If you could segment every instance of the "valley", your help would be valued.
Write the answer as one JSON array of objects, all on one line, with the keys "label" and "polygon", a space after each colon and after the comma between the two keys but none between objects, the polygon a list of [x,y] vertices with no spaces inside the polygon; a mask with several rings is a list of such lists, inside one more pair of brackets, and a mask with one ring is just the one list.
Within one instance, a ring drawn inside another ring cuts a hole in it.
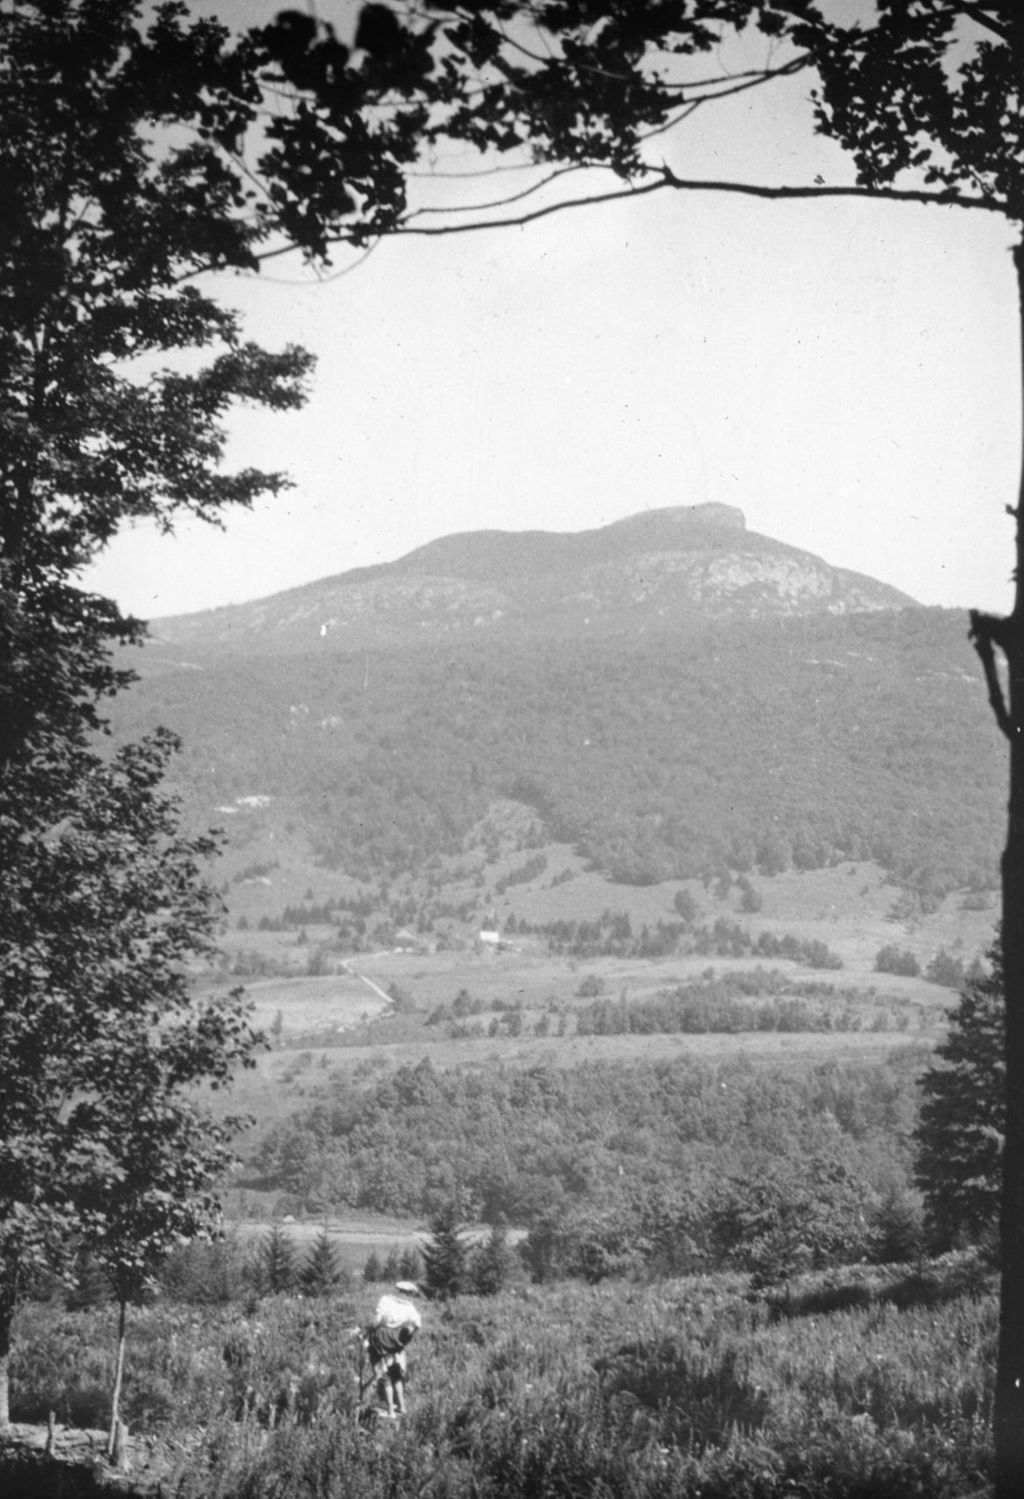
[{"label": "valley", "polygon": [[739,510],[673,507],[579,535],[482,533],[444,539],[402,559],[247,605],[154,624],[135,687],[116,704],[117,738],[168,723],[184,740],[172,777],[189,827],[221,827],[224,850],[212,873],[225,905],[217,962],[195,977],[207,992],[243,985],[269,1044],[222,1105],[252,1118],[227,1208],[235,1220],[346,1224],[385,1218],[415,1235],[438,1206],[459,1196],[472,1217],[536,1230],[554,1213],[568,1238],[587,1239],[587,1215],[620,1214],[683,1183],[713,1221],[714,1183],[810,1160],[853,1181],[876,1226],[896,1200],[920,1220],[912,1170],[917,1088],[964,975],[993,941],[1006,764],[962,621],[748,531]]}]

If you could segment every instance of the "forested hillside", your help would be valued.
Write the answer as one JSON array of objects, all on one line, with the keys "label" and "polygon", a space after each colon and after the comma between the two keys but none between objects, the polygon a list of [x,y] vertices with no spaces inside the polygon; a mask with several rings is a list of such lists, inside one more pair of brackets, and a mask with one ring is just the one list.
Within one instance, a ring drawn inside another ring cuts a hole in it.
[{"label": "forested hillside", "polygon": [[818,1215],[832,1218],[832,1234],[864,1237],[883,1223],[886,1205],[907,1192],[919,1048],[895,1048],[885,1062],[822,1063],[800,1076],[785,1068],[755,1067],[741,1054],[717,1066],[682,1058],[669,1062],[438,1070],[427,1059],[375,1081],[337,1083],[333,1100],[316,1103],[266,1132],[251,1161],[260,1183],[289,1193],[295,1212],[336,1212],[354,1208],[428,1216],[454,1200],[490,1221],[501,1218],[536,1229],[556,1217],[567,1237],[577,1237],[581,1221],[609,1220],[623,1242],[640,1233],[641,1220],[674,1222],[678,1270],[728,1254],[730,1214],[750,1210],[753,1199],[805,1200],[812,1179]]},{"label": "forested hillside", "polygon": [[621,881],[643,882],[714,872],[819,867],[840,859],[873,859],[900,881],[928,893],[993,882],[1000,843],[1005,773],[1003,748],[986,709],[983,681],[959,612],[917,609],[729,623],[631,638],[559,639],[504,645],[485,639],[388,651],[219,659],[176,670],[158,658],[118,709],[120,729],[165,721],[185,737],[178,782],[199,821],[226,820],[215,809],[257,796],[269,798],[275,825],[299,832],[321,864],[367,880],[439,869],[438,860],[472,851],[474,831],[497,798],[512,799],[530,807],[536,847],[553,840],[572,844],[595,866]]}]

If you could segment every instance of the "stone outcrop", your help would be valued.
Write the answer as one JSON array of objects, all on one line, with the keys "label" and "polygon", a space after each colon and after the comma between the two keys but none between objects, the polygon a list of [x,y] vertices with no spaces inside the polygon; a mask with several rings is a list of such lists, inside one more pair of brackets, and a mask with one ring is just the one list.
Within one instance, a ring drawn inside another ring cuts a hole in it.
[{"label": "stone outcrop", "polygon": [[289,654],[312,651],[350,651],[405,646],[483,634],[505,640],[602,634],[631,635],[682,630],[718,621],[896,609],[914,601],[874,579],[832,567],[817,556],[747,530],[743,511],[725,504],[650,510],[597,529],[575,533],[481,531],[440,538],[387,565],[355,570],[251,603],[155,622],[149,660],[164,654],[180,665],[194,653],[198,665],[205,655]]}]

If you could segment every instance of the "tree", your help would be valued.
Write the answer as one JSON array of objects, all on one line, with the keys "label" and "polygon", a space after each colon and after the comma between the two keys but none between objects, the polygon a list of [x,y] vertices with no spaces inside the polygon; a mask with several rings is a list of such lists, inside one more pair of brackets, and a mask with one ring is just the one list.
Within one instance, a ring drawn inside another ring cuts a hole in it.
[{"label": "tree", "polygon": [[[265,88],[279,85],[289,28],[271,28],[273,50],[257,35],[234,38],[216,22],[192,19],[177,0],[151,7],[138,0],[22,0],[0,11],[0,165],[4,202],[0,252],[0,857],[4,870],[0,939],[0,1426],[8,1421],[7,1378],[12,1314],[24,1281],[85,1231],[102,1249],[128,1303],[166,1247],[204,1218],[188,1196],[226,1156],[222,1128],[182,1103],[197,1081],[218,1084],[255,1043],[239,1001],[190,1007],[179,964],[206,951],[213,906],[198,873],[214,842],[183,837],[156,789],[174,743],[165,733],[103,759],[94,748],[104,700],[132,680],[110,647],[142,639],[142,624],[75,586],[75,578],[123,525],[146,520],[168,531],[186,513],[215,522],[222,510],[283,488],[283,474],[222,469],[225,414],[239,401],[284,411],[301,403],[312,359],[296,347],[273,353],[243,340],[237,318],[196,283],[206,271],[250,271],[291,245],[320,254],[326,223],[383,231],[405,206],[401,166],[414,155],[416,111],[398,121],[362,112],[375,64],[372,44],[320,112],[315,142],[300,109],[261,117]],[[140,1077],[160,1076],[141,1113],[119,1108],[117,1067],[138,1064]],[[345,49],[318,42],[302,77],[329,91]]]},{"label": "tree", "polygon": [[[142,1072],[133,1074],[116,1098],[102,1100],[103,1123],[95,1115],[90,1122],[90,1142],[102,1148],[101,1169],[93,1172],[89,1192],[81,1204],[84,1243],[91,1245],[111,1284],[118,1309],[117,1350],[107,1453],[114,1455],[120,1418],[120,1402],[126,1351],[128,1306],[143,1304],[146,1293],[156,1288],[158,1271],[174,1248],[203,1236],[211,1239],[219,1227],[219,1204],[205,1192],[234,1159],[228,1144],[233,1124],[209,1120],[181,1095],[179,1082],[169,1087],[152,1045],[146,1045]],[[195,1045],[194,1035],[185,1045]]]},{"label": "tree", "polygon": [[940,948],[925,969],[925,976],[928,981],[939,986],[958,990],[964,981],[965,973],[962,959],[950,953],[944,948]]},{"label": "tree", "polygon": [[477,1295],[494,1295],[504,1290],[515,1271],[517,1262],[514,1249],[509,1241],[508,1226],[503,1216],[499,1214],[491,1226],[487,1239],[474,1251],[471,1263],[471,1278],[473,1289]]},{"label": "tree", "polygon": [[899,949],[893,944],[886,944],[877,952],[874,967],[875,972],[902,976],[917,977],[921,971],[920,964],[915,954],[910,949]]},{"label": "tree", "polygon": [[428,1294],[439,1299],[446,1299],[460,1294],[468,1288],[469,1248],[461,1207],[457,1200],[452,1197],[432,1215],[428,1223],[429,1237],[423,1244],[420,1250],[424,1266],[424,1286]]},{"label": "tree", "polygon": [[335,1246],[324,1227],[312,1243],[300,1271],[299,1280],[305,1294],[312,1297],[323,1297],[331,1295],[343,1284],[347,1277],[339,1263]]},{"label": "tree", "polygon": [[186,965],[211,958],[221,906],[198,872],[216,845],[211,837],[189,838],[180,833],[176,804],[157,789],[176,741],[162,732],[103,761],[95,752],[54,737],[21,776],[8,767],[3,791],[20,786],[24,797],[16,810],[0,801],[0,946],[3,1002],[0,1017],[0,1413],[7,1414],[7,1364],[14,1307],[26,1280],[48,1266],[60,1266],[76,1242],[90,1250],[108,1273],[123,1308],[138,1296],[166,1253],[185,1238],[216,1226],[216,1205],[205,1191],[232,1158],[228,1143],[237,1121],[213,1118],[196,1085],[224,1086],[237,1063],[247,1063],[258,1040],[242,996],[196,1000]]},{"label": "tree", "polygon": [[865,1184],[850,1171],[838,1152],[825,1149],[800,1160],[786,1157],[735,1176],[727,1185],[711,1216],[711,1235],[718,1255],[751,1273],[756,1284],[767,1285],[803,1270],[850,1262],[865,1256],[871,1236],[865,1213]]},{"label": "tree", "polygon": [[298,1280],[298,1270],[293,1242],[281,1225],[276,1224],[271,1227],[258,1247],[253,1266],[253,1280],[258,1291],[262,1294],[286,1294],[294,1289]]},{"label": "tree", "polygon": [[950,1031],[935,1051],[940,1063],[929,1068],[922,1077],[923,1102],[915,1134],[917,1149],[915,1177],[925,1196],[927,1226],[939,1248],[946,1249],[963,1237],[974,1240],[992,1228],[998,1218],[1005,1123],[1004,990],[1002,951],[998,940],[990,950],[988,971],[976,964],[964,980],[956,1007],[950,1013]]},{"label": "tree", "polygon": [[[256,1040],[237,997],[221,1005],[193,1003],[181,964],[208,956],[216,906],[199,873],[215,841],[181,834],[173,806],[156,790],[176,743],[165,732],[105,757],[94,746],[104,699],[130,681],[109,647],[141,638],[141,624],[73,586],[76,575],[122,525],[145,518],[168,530],[182,512],[214,519],[222,508],[283,487],[281,474],[221,471],[225,412],[239,399],[283,410],[300,403],[311,360],[297,348],[273,354],[242,341],[236,319],[187,280],[205,268],[255,266],[258,246],[282,220],[247,189],[244,163],[230,148],[256,119],[255,43],[230,47],[220,27],[187,21],[183,6],[159,7],[146,33],[135,26],[143,7],[120,0],[29,0],[0,12],[0,173],[5,189],[0,261],[0,917],[0,1426],[8,1421],[7,1377],[13,1310],[27,1278],[62,1255],[83,1231],[102,1247],[129,1297],[166,1244],[199,1222],[185,1199],[225,1158],[223,1129],[184,1102],[197,1080],[219,1085]],[[153,1086],[140,1113],[123,1108],[136,1078]],[[193,356],[191,368],[157,368],[171,351]]]}]

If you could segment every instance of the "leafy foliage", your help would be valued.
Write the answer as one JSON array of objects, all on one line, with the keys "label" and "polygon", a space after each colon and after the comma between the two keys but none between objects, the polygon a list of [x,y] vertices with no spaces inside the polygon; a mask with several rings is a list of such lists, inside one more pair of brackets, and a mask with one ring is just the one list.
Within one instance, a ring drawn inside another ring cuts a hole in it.
[{"label": "leafy foliage", "polygon": [[915,977],[921,973],[920,964],[915,954],[910,949],[899,949],[893,944],[886,944],[877,952],[874,967],[876,972],[904,976]]},{"label": "leafy foliage", "polygon": [[[140,7],[126,0],[7,7],[0,16],[4,80],[0,158],[6,208],[0,254],[0,855],[5,874],[0,917],[0,1065],[4,1074],[0,1203],[0,1424],[5,1423],[11,1315],[25,1277],[59,1254],[72,1232],[82,1235],[111,1275],[124,1312],[172,1246],[215,1220],[215,1204],[202,1194],[228,1161],[232,1120],[214,1119],[198,1101],[197,1084],[221,1085],[256,1042],[240,1000],[193,1004],[185,965],[208,954],[218,909],[199,872],[215,841],[182,834],[174,804],[157,789],[177,742],[159,729],[105,757],[92,744],[104,700],[130,680],[108,654],[111,643],[141,638],[141,624],[75,587],[75,577],[123,525],[146,519],[167,530],[181,513],[214,520],[222,508],[283,487],[279,473],[222,471],[225,416],[238,400],[282,411],[300,404],[311,359],[296,347],[274,354],[243,341],[237,321],[188,280],[208,268],[253,268],[256,247],[277,221],[253,203],[240,160],[230,165],[230,143],[254,124],[259,96],[252,45],[230,46],[222,27],[190,19],[184,6],[162,5],[138,28]],[[170,353],[184,355],[175,368],[159,367]]]},{"label": "leafy foliage", "polygon": [[216,1204],[205,1192],[233,1157],[229,1144],[237,1121],[212,1115],[196,1084],[226,1084],[236,1063],[247,1062],[258,1039],[240,994],[198,1002],[192,995],[187,964],[211,952],[221,907],[199,872],[214,842],[181,834],[175,803],[158,789],[176,741],[159,732],[105,760],[76,740],[53,736],[30,761],[10,761],[0,781],[0,856],[6,872],[0,893],[0,1064],[5,1079],[0,1142],[0,1254],[3,1270],[3,1339],[24,1278],[61,1259],[75,1235],[91,1247],[123,1300],[138,1300],[160,1259],[178,1242],[216,1224]]},{"label": "leafy foliage", "polygon": [[568,1071],[553,1067],[495,1068],[487,1073],[439,1071],[425,1061],[309,1109],[271,1128],[255,1151],[254,1167],[267,1183],[303,1196],[333,1197],[335,1205],[432,1217],[449,1212],[457,1198],[479,1204],[483,1216],[529,1226],[542,1274],[596,1274],[597,1267],[620,1262],[687,1269],[734,1252],[711,1228],[724,1181],[739,1176],[754,1182],[777,1166],[803,1195],[792,1217],[807,1212],[808,1188],[799,1163],[825,1150],[833,1170],[861,1185],[846,1201],[853,1222],[834,1231],[866,1243],[895,1183],[905,1187],[911,1165],[905,1139],[916,1120],[913,1073],[921,1058],[913,1051],[881,1065],[822,1065],[800,1080],[784,1069],[750,1068],[742,1060],[715,1067],[683,1059],[660,1064],[583,1064]]}]

